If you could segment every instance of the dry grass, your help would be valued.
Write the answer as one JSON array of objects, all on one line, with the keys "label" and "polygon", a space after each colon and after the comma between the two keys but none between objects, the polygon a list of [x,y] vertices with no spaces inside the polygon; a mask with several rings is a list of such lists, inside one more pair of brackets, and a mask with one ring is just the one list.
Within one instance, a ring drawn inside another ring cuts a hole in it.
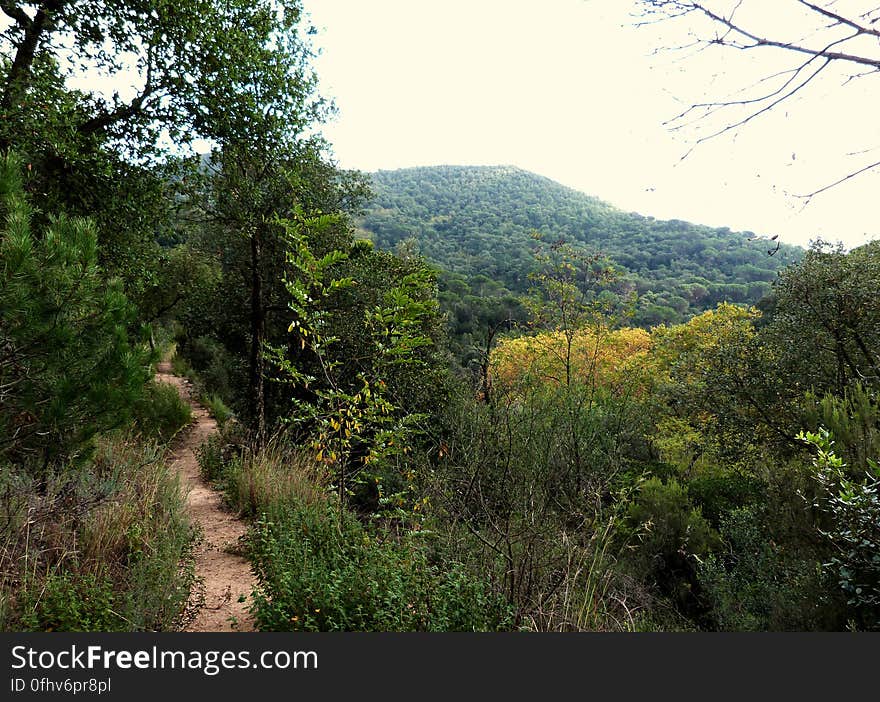
[{"label": "dry grass", "polygon": [[[124,471],[118,477],[118,491],[91,512],[82,529],[80,549],[84,561],[98,563],[119,562],[130,552],[155,552],[154,542],[160,535],[157,531],[169,526],[175,515],[182,512],[185,502],[185,495],[178,476],[169,470],[160,453],[151,445],[138,445],[124,441],[116,441],[106,445],[95,462],[106,470],[117,470],[124,465]],[[154,529],[143,529],[148,524]]]},{"label": "dry grass", "polygon": [[311,453],[297,448],[286,447],[281,439],[273,438],[262,450],[245,449],[240,456],[229,462],[225,467],[222,482],[229,501],[246,516],[255,517],[286,504],[316,504],[326,499],[329,477],[324,466],[315,461]]},{"label": "dry grass", "polygon": [[5,528],[0,547],[0,628],[18,630],[33,629],[138,630],[170,629],[182,612],[191,579],[191,569],[183,567],[194,537],[184,514],[185,500],[178,478],[169,471],[158,446],[122,435],[102,440],[92,461],[75,469],[71,467],[51,477],[42,492],[32,480],[7,468],[0,472],[0,520]]}]

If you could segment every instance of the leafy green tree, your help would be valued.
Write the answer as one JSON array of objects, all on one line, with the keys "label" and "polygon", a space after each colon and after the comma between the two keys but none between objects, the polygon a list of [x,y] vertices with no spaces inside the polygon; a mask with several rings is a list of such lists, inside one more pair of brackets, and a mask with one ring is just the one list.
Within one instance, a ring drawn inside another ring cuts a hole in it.
[{"label": "leafy green tree", "polygon": [[[101,135],[140,155],[168,148],[161,141],[165,130],[176,144],[197,137],[221,141],[261,134],[266,122],[285,126],[288,134],[297,134],[315,119],[326,106],[312,94],[315,81],[306,62],[312,53],[299,29],[302,8],[297,0],[272,0],[216,2],[193,0],[171,4],[158,0],[140,0],[133,2],[82,0],[10,0],[2,4],[2,11],[13,22],[2,38],[7,60],[0,84],[0,107],[9,126],[35,117],[43,105],[41,101],[51,89],[60,90],[61,78],[78,77],[84,72],[114,76],[133,75],[137,86],[133,95],[105,95],[96,89],[88,93],[67,91],[77,110],[69,110],[67,125],[77,138]],[[2,137],[5,146],[13,142],[14,132],[6,130]]]},{"label": "leafy green tree", "polygon": [[[137,303],[156,286],[152,274],[163,265],[155,240],[172,238],[174,192],[193,178],[195,162],[167,157],[198,138],[218,144],[293,144],[331,108],[315,92],[316,80],[309,65],[311,54],[298,0],[236,0],[220,3],[200,0],[172,3],[156,0],[130,2],[82,0],[10,0],[1,6],[9,26],[0,36],[0,86],[0,151],[13,147],[34,167],[28,187],[39,210],[93,217],[100,231],[99,261],[110,274],[122,276],[127,291]],[[100,77],[135,85],[131,91],[102,92]]]},{"label": "leafy green tree", "polygon": [[141,319],[148,324],[160,322],[170,322],[182,309],[207,296],[216,294],[219,280],[219,270],[213,257],[206,255],[187,244],[182,244],[172,248],[164,248],[159,251],[156,269],[149,274],[147,285],[139,297],[138,307]]},{"label": "leafy green tree", "polygon": [[807,393],[804,404],[805,427],[815,432],[824,427],[834,438],[835,450],[846,463],[850,477],[857,478],[869,470],[871,460],[880,455],[880,406],[877,395],[860,383],[854,383],[839,397],[829,392],[820,397],[814,393]]},{"label": "leafy green tree", "polygon": [[27,467],[43,477],[51,464],[83,454],[96,432],[123,424],[134,401],[140,395],[149,373],[148,356],[128,333],[134,313],[117,280],[107,283],[97,262],[97,233],[91,221],[57,215],[43,231],[33,231],[32,210],[24,194],[20,174],[21,162],[8,155],[0,160],[0,363],[0,458],[21,467]]},{"label": "leafy green tree", "polygon": [[[302,352],[292,356],[277,348],[274,356],[286,382],[310,392],[311,399],[295,403],[293,420],[307,426],[317,461],[325,463],[335,478],[341,506],[346,503],[355,486],[369,484],[373,507],[406,507],[412,475],[405,468],[405,457],[412,449],[412,437],[423,415],[413,411],[413,400],[402,401],[401,384],[413,380],[405,371],[430,373],[429,356],[422,353],[435,345],[425,328],[437,317],[436,293],[430,272],[422,266],[391,281],[388,286],[377,285],[381,280],[343,274],[357,272],[357,267],[345,269],[352,257],[361,262],[377,255],[368,244],[356,242],[349,253],[334,249],[319,258],[311,249],[308,239],[337,224],[339,217],[324,215],[308,217],[299,211],[293,219],[279,221],[285,228],[290,246],[287,257],[293,273],[286,281],[293,318],[287,330],[293,334],[293,350]],[[354,305],[340,304],[340,297],[357,288],[366,286],[367,279],[378,295],[373,306],[356,299]],[[348,348],[358,349],[355,358],[341,349],[343,330],[348,338]],[[353,309],[362,315],[359,322],[349,312]],[[419,391],[415,386],[407,384],[410,393]]]},{"label": "leafy green tree", "polygon": [[798,438],[811,446],[815,452],[813,476],[820,490],[813,504],[831,516],[831,527],[819,530],[830,546],[832,555],[824,567],[832,571],[857,619],[858,626],[873,629],[880,629],[880,466],[873,460],[868,461],[870,472],[858,479],[849,478],[844,461],[835,452],[833,438],[827,430],[821,429],[817,432],[801,432]]},{"label": "leafy green tree", "polygon": [[[787,387],[779,369],[779,350],[766,343],[755,327],[761,315],[757,310],[724,303],[693,318],[685,324],[654,329],[653,372],[656,394],[665,407],[658,409],[657,420],[671,430],[677,421],[683,422],[674,431],[685,444],[691,443],[691,469],[703,454],[734,460],[743,458],[763,446],[791,449],[800,419],[799,389]],[[695,441],[686,437],[694,430]],[[675,418],[667,423],[663,416]]]},{"label": "leafy green tree", "polygon": [[560,360],[564,374],[562,384],[569,388],[575,381],[574,352],[573,346],[576,335],[585,329],[593,330],[598,344],[602,335],[619,321],[624,302],[607,289],[616,280],[617,274],[612,264],[601,254],[585,254],[562,240],[546,245],[541,234],[536,232],[532,235],[538,244],[534,252],[537,269],[529,275],[534,284],[526,304],[536,324],[541,328],[561,332],[565,339]]},{"label": "leafy green tree", "polygon": [[521,297],[505,291],[485,295],[481,294],[479,279],[472,280],[473,287],[461,276],[440,270],[438,281],[440,306],[448,320],[449,349],[463,367],[471,370],[473,383],[485,400],[490,399],[491,393],[489,370],[492,351],[503,333],[509,333],[527,323],[529,315]]},{"label": "leafy green tree", "polygon": [[[202,300],[205,304],[185,310],[187,333],[183,351],[188,352],[200,337],[210,337],[220,344],[235,365],[237,398],[241,414],[251,425],[257,438],[266,436],[267,428],[286,411],[279,387],[265,384],[268,371],[264,350],[265,345],[281,346],[287,342],[288,298],[285,281],[293,272],[286,258],[288,240],[279,218],[293,218],[302,210],[338,213],[355,206],[362,196],[363,184],[356,175],[337,171],[320,152],[321,143],[309,141],[287,148],[267,132],[265,141],[255,145],[245,141],[228,144],[205,161],[205,176],[189,194],[190,217],[196,221],[188,235],[190,245],[220,268],[220,284],[226,303],[219,307],[213,299]],[[352,237],[344,217],[338,216],[309,242],[316,251],[328,252],[337,248],[348,249]]]},{"label": "leafy green tree", "polygon": [[777,350],[780,360],[777,370],[786,377],[787,383],[803,392],[811,389],[819,392],[832,391],[840,397],[855,381],[874,388],[880,386],[880,243],[873,242],[847,253],[817,242],[801,263],[786,269],[775,286],[773,318],[764,333],[766,342]]},{"label": "leafy green tree", "polygon": [[[559,492],[570,492],[569,500],[592,499],[606,488],[607,475],[600,477],[596,466],[609,463],[594,460],[593,449],[600,443],[593,432],[603,423],[592,415],[607,396],[608,390],[597,383],[598,368],[611,329],[624,318],[632,299],[623,299],[611,290],[618,273],[608,259],[597,253],[588,255],[561,240],[547,244],[539,233],[534,233],[537,244],[535,251],[536,269],[531,275],[534,284],[525,303],[536,327],[556,333],[536,335],[533,339],[546,356],[553,359],[559,369],[558,388],[544,388],[545,380],[538,380],[530,390],[536,397],[550,391],[554,396],[549,403],[560,430],[558,438],[564,448],[565,469],[559,477]],[[595,494],[585,498],[584,491]],[[576,348],[577,343],[588,348]],[[557,343],[560,335],[563,343]]]}]

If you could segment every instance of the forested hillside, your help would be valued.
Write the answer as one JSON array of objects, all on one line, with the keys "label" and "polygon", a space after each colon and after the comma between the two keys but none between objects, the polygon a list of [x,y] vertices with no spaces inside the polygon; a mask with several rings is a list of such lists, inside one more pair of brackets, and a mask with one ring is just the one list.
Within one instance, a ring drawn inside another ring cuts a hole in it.
[{"label": "forested hillside", "polygon": [[587,251],[602,253],[622,270],[616,287],[634,291],[638,297],[633,323],[640,325],[680,322],[723,301],[754,304],[768,293],[778,271],[804,255],[800,248],[759,239],[753,233],[737,233],[676,220],[664,221],[618,210],[606,203],[535,174],[512,167],[474,167],[440,166],[377,172],[371,175],[375,195],[358,226],[381,247],[390,249],[412,237],[422,255],[445,271],[443,287],[462,296],[469,292],[479,296],[525,293],[534,264],[532,231],[540,231],[549,242],[561,239],[583,246]]}]

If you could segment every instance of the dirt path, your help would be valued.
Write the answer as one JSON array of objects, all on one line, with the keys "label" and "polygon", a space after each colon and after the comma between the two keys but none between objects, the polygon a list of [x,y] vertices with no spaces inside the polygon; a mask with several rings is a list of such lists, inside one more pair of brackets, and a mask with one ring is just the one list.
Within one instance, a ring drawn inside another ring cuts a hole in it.
[{"label": "dirt path", "polygon": [[218,429],[216,423],[204,407],[192,398],[188,381],[171,373],[170,363],[164,362],[159,365],[156,380],[174,385],[183,399],[193,407],[194,423],[174,445],[171,457],[171,466],[179,471],[184,486],[188,488],[187,507],[190,518],[202,528],[203,539],[196,549],[195,564],[198,582],[190,597],[190,608],[196,612],[184,631],[195,632],[254,631],[252,616],[247,613],[248,602],[238,601],[243,596],[249,600],[255,581],[247,560],[237,553],[238,541],[248,528],[241,520],[224,508],[220,495],[201,479],[195,452],[201,443]]}]

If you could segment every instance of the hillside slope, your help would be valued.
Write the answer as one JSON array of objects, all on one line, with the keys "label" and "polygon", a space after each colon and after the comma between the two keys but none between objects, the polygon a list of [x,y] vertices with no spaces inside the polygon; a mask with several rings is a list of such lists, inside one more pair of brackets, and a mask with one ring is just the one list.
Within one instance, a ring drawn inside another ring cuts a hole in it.
[{"label": "hillside slope", "polygon": [[449,273],[443,283],[466,294],[495,295],[525,292],[533,264],[531,232],[537,230],[554,239],[563,239],[606,254],[625,271],[641,298],[635,322],[644,325],[681,321],[722,301],[755,302],[768,292],[778,270],[801,257],[802,249],[784,245],[771,257],[767,241],[751,240],[753,236],[676,220],[664,221],[618,210],[611,205],[543,177],[511,166],[483,167],[439,166],[376,172],[372,175],[375,197],[358,226],[380,247],[392,248],[405,239],[414,238],[423,255]]}]

